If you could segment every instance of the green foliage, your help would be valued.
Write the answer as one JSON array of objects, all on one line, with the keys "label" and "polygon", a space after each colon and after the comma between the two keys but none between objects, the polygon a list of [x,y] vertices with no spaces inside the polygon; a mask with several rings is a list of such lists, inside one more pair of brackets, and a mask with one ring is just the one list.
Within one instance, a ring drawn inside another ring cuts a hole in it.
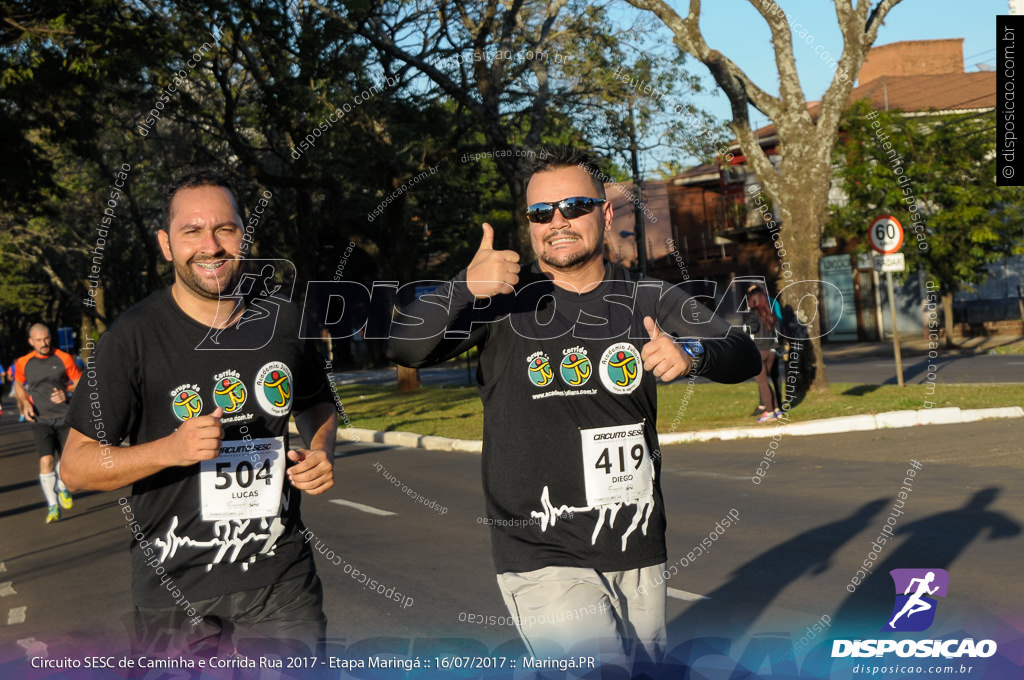
[{"label": "green foliage", "polygon": [[849,239],[860,238],[862,250],[867,251],[866,230],[872,219],[883,214],[893,214],[903,224],[906,235],[902,251],[906,256],[909,271],[923,269],[929,278],[939,281],[950,293],[982,283],[988,275],[985,265],[1024,251],[1021,246],[1021,218],[1024,207],[1024,194],[1018,189],[995,186],[994,112],[910,117],[898,111],[875,112],[867,101],[859,102],[844,113],[841,138],[833,157],[840,183],[849,200],[844,206],[834,207],[829,233]]},{"label": "green foliage", "polygon": [[[481,439],[483,430],[483,415],[478,390],[473,386],[423,387],[412,393],[397,393],[392,386],[353,384],[336,389],[348,417],[354,427],[388,431],[406,431],[421,434],[467,439]],[[928,392],[927,386],[909,384],[902,388],[895,385],[870,386],[868,390],[857,389],[865,386],[846,383],[830,384],[828,391],[798,405],[788,412],[793,422],[921,408],[923,401],[934,401],[936,407],[982,408],[1019,405],[1024,397],[1024,385],[1003,384],[983,385],[942,385],[941,389]],[[757,402],[757,387],[751,383],[728,385],[711,383],[688,386],[681,380],[667,385],[659,383],[657,431],[662,434],[710,429],[759,427],[749,415],[751,407]],[[678,418],[685,400],[687,404],[682,421]],[[461,358],[450,365],[463,365]],[[766,430],[774,430],[774,425],[767,425]]]},{"label": "green foliage", "polygon": [[[518,247],[523,219],[522,154],[499,156],[493,152],[521,151],[550,142],[594,145],[621,160],[628,92],[610,75],[618,63],[637,69],[676,99],[695,86],[676,58],[631,57],[643,36],[614,33],[605,7],[579,0],[554,8],[538,0],[491,7],[454,1],[430,6],[369,0],[321,8],[307,3],[244,1],[137,3],[103,0],[78,3],[20,0],[4,6],[10,21],[0,25],[0,136],[9,157],[0,170],[5,189],[0,196],[0,316],[8,327],[36,319],[76,326],[95,317],[107,321],[167,282],[169,269],[154,239],[164,201],[163,186],[188,165],[212,165],[232,177],[246,222],[265,191],[273,197],[255,227],[251,257],[287,259],[295,264],[300,280],[331,279],[348,251],[343,278],[365,281],[451,277],[468,262],[479,241],[480,222],[489,221],[498,229],[498,246]],[[83,307],[103,213],[120,167],[131,167],[108,228],[101,266],[106,308]],[[665,114],[645,96],[633,100],[639,130],[657,129],[656,117]],[[464,154],[490,153],[488,157],[463,161]]]}]

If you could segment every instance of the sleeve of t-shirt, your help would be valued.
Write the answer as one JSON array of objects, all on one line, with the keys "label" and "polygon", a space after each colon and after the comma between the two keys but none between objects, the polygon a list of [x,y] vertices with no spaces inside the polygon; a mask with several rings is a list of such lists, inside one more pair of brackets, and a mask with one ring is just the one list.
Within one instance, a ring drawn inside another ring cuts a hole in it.
[{"label": "sleeve of t-shirt", "polygon": [[301,364],[297,373],[295,387],[295,399],[293,410],[299,412],[317,403],[333,401],[333,395],[325,374],[325,365],[322,357],[311,340],[306,340],[304,343]]},{"label": "sleeve of t-shirt", "polygon": [[392,324],[386,351],[388,359],[400,365],[417,368],[433,365],[450,359],[481,343],[487,336],[487,321],[497,313],[500,303],[496,301],[476,310],[475,298],[466,285],[466,273],[464,269],[457,277],[441,286],[435,292],[425,295],[403,308]]},{"label": "sleeve of t-shirt", "polygon": [[76,398],[72,400],[67,421],[70,426],[84,435],[98,441],[102,438],[112,445],[118,445],[128,437],[139,414],[141,398],[137,355],[130,343],[124,341],[114,328],[103,334],[87,366],[85,373],[76,391]]},{"label": "sleeve of t-shirt", "polygon": [[742,382],[759,374],[761,367],[760,353],[751,338],[737,328],[732,328],[729,323],[679,288],[680,287],[666,287],[657,304],[657,320],[661,329],[680,340],[692,338],[699,339],[704,350],[704,356],[697,362],[696,373],[717,382],[730,384]]},{"label": "sleeve of t-shirt", "polygon": [[26,355],[17,359],[14,365],[14,379],[15,381],[24,385],[26,382],[26,378],[24,370],[30,355]]},{"label": "sleeve of t-shirt", "polygon": [[65,372],[68,378],[69,382],[74,382],[80,378],[81,373],[74,360],[68,353],[61,352],[60,357],[65,369]]}]

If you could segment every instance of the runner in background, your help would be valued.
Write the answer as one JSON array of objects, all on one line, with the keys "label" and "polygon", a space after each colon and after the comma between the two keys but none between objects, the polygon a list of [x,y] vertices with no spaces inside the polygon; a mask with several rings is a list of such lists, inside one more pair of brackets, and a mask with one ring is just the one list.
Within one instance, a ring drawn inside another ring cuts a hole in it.
[{"label": "runner in background", "polygon": [[32,423],[32,430],[39,456],[39,480],[48,505],[46,523],[60,521],[62,508],[68,511],[72,506],[72,497],[60,477],[60,463],[58,459],[68,434],[68,427],[65,420],[69,410],[70,398],[81,375],[71,356],[59,349],[52,348],[49,327],[42,323],[36,323],[29,329],[29,344],[33,347],[33,351],[17,359],[14,365],[14,387],[21,417]]}]

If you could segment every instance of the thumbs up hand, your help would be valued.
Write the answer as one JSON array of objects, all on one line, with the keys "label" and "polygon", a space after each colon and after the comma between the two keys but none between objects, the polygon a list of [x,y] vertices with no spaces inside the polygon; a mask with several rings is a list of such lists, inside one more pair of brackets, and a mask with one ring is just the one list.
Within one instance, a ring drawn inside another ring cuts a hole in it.
[{"label": "thumbs up hand", "polygon": [[662,332],[650,316],[645,316],[643,322],[651,340],[643,345],[641,352],[641,358],[644,370],[649,371],[664,382],[669,382],[690,372],[692,364],[692,359],[685,351],[674,342],[672,337]]},{"label": "thumbs up hand", "polygon": [[494,230],[490,224],[484,223],[482,227],[483,233],[479,247],[467,270],[466,277],[468,290],[476,297],[488,298],[501,294],[511,293],[519,280],[519,255],[511,250],[493,250]]}]

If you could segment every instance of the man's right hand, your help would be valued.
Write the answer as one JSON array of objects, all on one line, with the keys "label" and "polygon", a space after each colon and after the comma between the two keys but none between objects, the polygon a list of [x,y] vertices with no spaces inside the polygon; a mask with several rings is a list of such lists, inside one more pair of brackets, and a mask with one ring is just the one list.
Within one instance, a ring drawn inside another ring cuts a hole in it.
[{"label": "man's right hand", "polygon": [[495,295],[513,293],[513,287],[519,282],[519,255],[511,250],[493,250],[494,230],[489,223],[482,224],[483,234],[480,245],[466,272],[467,287],[472,294],[479,298],[489,298]]},{"label": "man's right hand", "polygon": [[213,459],[219,455],[223,432],[221,424],[222,408],[218,406],[211,414],[195,416],[187,420],[169,437],[174,457],[170,464],[177,466],[188,466],[200,461]]}]

